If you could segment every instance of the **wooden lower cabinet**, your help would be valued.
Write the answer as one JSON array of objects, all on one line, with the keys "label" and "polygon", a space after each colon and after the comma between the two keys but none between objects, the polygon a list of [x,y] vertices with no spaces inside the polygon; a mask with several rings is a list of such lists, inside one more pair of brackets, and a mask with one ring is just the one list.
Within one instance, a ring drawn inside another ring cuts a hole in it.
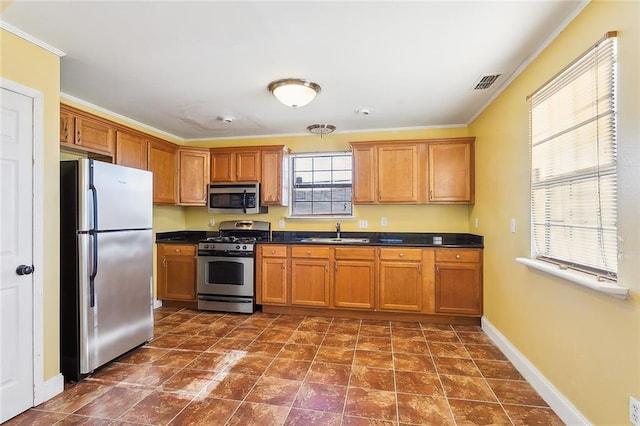
[{"label": "wooden lower cabinet", "polygon": [[422,249],[402,248],[380,248],[379,254],[380,260],[379,299],[379,309],[384,310],[407,311],[420,312],[423,308],[423,293],[424,281],[422,255]]},{"label": "wooden lower cabinet", "polygon": [[482,249],[340,246],[267,244],[258,247],[256,268],[257,303],[280,309],[300,313],[306,308],[323,308],[316,311],[329,314],[335,310],[351,311],[350,315],[359,315],[357,311],[375,318],[377,314],[386,317],[441,318],[445,321],[455,318],[459,321],[473,320],[482,315]]},{"label": "wooden lower cabinet", "polygon": [[291,305],[323,307],[329,307],[330,303],[330,248],[317,246],[300,246],[296,245],[291,247]]},{"label": "wooden lower cabinet", "polygon": [[375,248],[343,247],[337,247],[335,250],[335,257],[333,271],[333,306],[339,308],[374,309],[375,305],[376,258],[375,253]]},{"label": "wooden lower cabinet", "polygon": [[447,249],[445,250],[436,250],[435,257],[435,312],[462,315],[482,315],[482,251],[475,249]]},{"label": "wooden lower cabinet", "polygon": [[257,253],[256,266],[256,302],[259,304],[274,304],[285,305],[288,301],[287,294],[288,272],[287,249],[287,245],[268,245],[260,247]]},{"label": "wooden lower cabinet", "polygon": [[196,284],[197,268],[196,245],[170,244],[157,244],[157,298],[163,300],[194,302],[196,301]]}]

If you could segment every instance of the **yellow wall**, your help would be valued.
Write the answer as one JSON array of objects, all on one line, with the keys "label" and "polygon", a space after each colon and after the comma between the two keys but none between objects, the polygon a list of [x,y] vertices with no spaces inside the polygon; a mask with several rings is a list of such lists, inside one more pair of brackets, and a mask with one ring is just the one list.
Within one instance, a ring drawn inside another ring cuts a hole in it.
[{"label": "yellow wall", "polygon": [[[477,216],[480,225],[478,232],[485,236],[484,276],[485,294],[485,316],[590,421],[596,424],[628,424],[629,395],[640,396],[640,264],[640,223],[639,158],[640,110],[638,100],[640,96],[640,52],[638,48],[640,17],[640,2],[593,1],[549,46],[470,126],[469,133],[476,136],[476,203],[470,214],[470,224]],[[619,233],[624,239],[624,255],[620,262],[620,283],[631,288],[631,300],[619,300],[527,268],[515,262],[513,258],[530,255],[527,96],[612,29],[619,32],[619,100]],[[512,234],[509,228],[510,217],[517,219],[517,232]]]},{"label": "yellow wall", "polygon": [[45,210],[43,227],[44,231],[44,265],[42,265],[44,294],[43,330],[44,334],[44,363],[43,380],[47,380],[59,373],[59,225],[59,89],[60,61],[58,56],[18,37],[0,28],[0,77],[13,81],[37,90],[43,94],[44,108],[43,199]]},{"label": "yellow wall", "polygon": [[[419,206],[357,206],[353,207],[353,214],[359,220],[339,220],[343,231],[418,232],[434,231],[439,232],[469,232],[468,216],[469,206],[433,206],[429,205]],[[216,141],[198,141],[195,145],[212,147],[235,146],[287,145],[294,153],[340,151],[349,151],[349,142],[379,140],[425,139],[453,137],[462,137],[470,135],[466,128],[439,128],[408,131],[394,131],[370,133],[336,134],[326,135],[321,138],[316,135]],[[217,221],[238,219],[238,215],[209,215],[205,207],[187,207],[186,212],[186,224],[188,229],[217,229]],[[299,230],[334,231],[336,219],[325,220],[285,221],[285,231]],[[271,221],[273,230],[278,230],[278,220],[289,215],[289,207],[269,207],[269,214],[247,215],[247,219]],[[358,221],[364,219],[368,220],[368,229],[360,229]],[[388,219],[388,226],[382,227],[380,223],[382,215]],[[210,218],[216,220],[215,228],[208,228]]]}]

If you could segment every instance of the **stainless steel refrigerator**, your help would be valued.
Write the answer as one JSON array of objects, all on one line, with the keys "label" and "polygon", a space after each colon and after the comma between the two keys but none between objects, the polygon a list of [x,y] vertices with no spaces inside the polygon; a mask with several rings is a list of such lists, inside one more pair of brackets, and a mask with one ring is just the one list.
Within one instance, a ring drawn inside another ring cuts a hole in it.
[{"label": "stainless steel refrigerator", "polygon": [[62,161],[60,171],[60,271],[61,371],[67,381],[78,381],[94,370],[124,353],[153,338],[152,255],[152,176],[150,172],[88,159],[72,161]]}]

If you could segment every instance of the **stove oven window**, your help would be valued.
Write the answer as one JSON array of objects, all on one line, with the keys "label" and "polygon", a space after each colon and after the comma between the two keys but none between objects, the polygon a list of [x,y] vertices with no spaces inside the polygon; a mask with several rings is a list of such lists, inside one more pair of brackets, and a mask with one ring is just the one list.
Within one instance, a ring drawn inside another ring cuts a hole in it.
[{"label": "stove oven window", "polygon": [[235,261],[211,260],[206,265],[206,270],[207,284],[241,285],[244,283],[244,266],[242,263]]}]

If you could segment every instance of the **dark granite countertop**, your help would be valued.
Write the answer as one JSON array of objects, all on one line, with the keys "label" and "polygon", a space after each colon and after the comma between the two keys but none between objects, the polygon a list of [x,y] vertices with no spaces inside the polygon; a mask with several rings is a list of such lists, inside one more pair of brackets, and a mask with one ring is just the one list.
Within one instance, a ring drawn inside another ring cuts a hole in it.
[{"label": "dark granite countertop", "polygon": [[156,243],[164,243],[187,244],[197,244],[201,240],[208,237],[217,236],[219,233],[216,231],[172,231],[168,232],[160,232],[156,233]]},{"label": "dark granite countertop", "polygon": [[[427,247],[484,248],[483,237],[479,235],[464,233],[404,233],[382,232],[342,232],[341,237],[346,238],[369,238],[369,243],[349,243],[348,245],[402,246]],[[332,238],[336,236],[335,232],[291,231],[272,231],[272,241],[260,241],[259,244],[306,244],[327,245],[327,243],[307,242],[300,241],[309,238]],[[156,234],[156,243],[195,244],[205,238],[218,235],[218,231],[170,231]]]},{"label": "dark granite countertop", "polygon": [[[340,237],[347,238],[369,238],[369,243],[349,243],[349,245],[403,246],[430,247],[450,247],[473,248],[484,248],[483,237],[478,235],[465,233],[403,233],[381,232],[342,232]],[[326,245],[327,243],[304,242],[300,240],[310,238],[332,238],[337,236],[335,232],[284,231],[272,231],[272,241],[260,243],[311,244],[321,244]]]}]

